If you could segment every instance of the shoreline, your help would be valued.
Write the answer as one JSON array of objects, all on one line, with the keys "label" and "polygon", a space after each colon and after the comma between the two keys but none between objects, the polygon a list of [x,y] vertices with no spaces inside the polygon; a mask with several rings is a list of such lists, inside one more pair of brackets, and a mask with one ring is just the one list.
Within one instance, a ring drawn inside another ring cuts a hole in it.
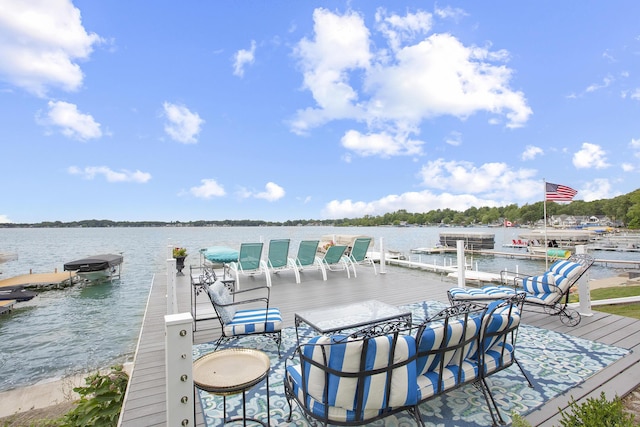
[{"label": "shoreline", "polygon": [[[39,382],[33,385],[20,387],[0,392],[0,419],[13,416],[28,411],[49,408],[57,405],[70,404],[80,397],[73,391],[74,387],[85,385],[84,379],[94,371],[80,374],[71,375],[63,378],[53,378]],[[640,285],[640,278],[629,278],[628,274],[624,273],[616,276],[600,279],[589,280],[590,289],[632,285]],[[123,369],[130,375],[134,362],[126,362]]]},{"label": "shoreline", "polygon": [[[85,379],[88,375],[91,375],[94,371],[84,373],[71,375],[63,378],[53,378],[41,381],[33,385],[21,387],[0,392],[0,421],[4,418],[13,416],[28,411],[46,408],[63,404],[70,404],[81,397],[73,391],[73,387],[86,386]],[[133,365],[131,361],[123,365],[126,373],[130,376]]]}]

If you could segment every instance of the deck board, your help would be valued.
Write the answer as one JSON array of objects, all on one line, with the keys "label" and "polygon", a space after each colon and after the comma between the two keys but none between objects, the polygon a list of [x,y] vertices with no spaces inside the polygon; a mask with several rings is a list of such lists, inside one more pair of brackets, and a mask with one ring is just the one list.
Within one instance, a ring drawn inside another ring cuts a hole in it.
[{"label": "deck board", "polygon": [[[360,266],[357,278],[348,279],[344,271],[328,272],[328,280],[323,282],[320,271],[306,270],[301,275],[301,284],[296,284],[292,272],[283,272],[272,276],[271,305],[280,308],[285,328],[294,326],[294,313],[313,308],[368,299],[377,299],[393,305],[400,305],[429,300],[448,303],[446,290],[458,284],[456,280],[440,275],[410,268],[387,266],[387,273],[374,276],[371,267]],[[572,396],[578,400],[597,396],[604,390],[610,399],[615,395],[624,396],[637,386],[640,375],[640,328],[640,321],[595,311],[592,316],[584,316],[577,327],[564,326],[558,317],[528,310],[523,316],[523,323],[634,350],[633,352],[564,394],[549,401],[525,417],[534,426],[548,427],[559,424],[558,408],[567,406]],[[120,421],[122,426],[153,426],[166,424],[164,350],[164,317],[166,310],[166,274],[157,273],[153,281],[128,389]],[[198,322],[194,337],[195,343],[209,342],[218,337],[221,331],[216,319]],[[180,312],[191,312],[190,275],[177,277],[178,306]],[[207,295],[201,293],[197,298],[198,316],[211,314]],[[242,289],[266,284],[263,276],[251,278],[242,277]],[[196,426],[204,426],[201,409],[197,405]]]}]

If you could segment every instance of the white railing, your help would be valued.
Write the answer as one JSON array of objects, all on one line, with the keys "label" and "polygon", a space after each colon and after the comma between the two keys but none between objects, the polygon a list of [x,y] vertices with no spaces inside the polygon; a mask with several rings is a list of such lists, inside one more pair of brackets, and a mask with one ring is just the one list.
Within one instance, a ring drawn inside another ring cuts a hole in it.
[{"label": "white railing", "polygon": [[167,314],[164,318],[165,324],[165,357],[167,426],[195,426],[195,398],[193,378],[193,360],[192,356],[193,338],[193,318],[191,313],[178,313],[176,285],[176,261],[172,256],[172,247],[171,244],[168,248],[168,258],[166,262],[167,270],[166,274],[167,280]]},{"label": "white railing", "polygon": [[195,400],[193,377],[192,378],[193,366],[192,353],[193,337],[192,326],[193,320],[190,313],[165,315],[165,357],[167,426],[194,426],[195,415],[194,398]]}]

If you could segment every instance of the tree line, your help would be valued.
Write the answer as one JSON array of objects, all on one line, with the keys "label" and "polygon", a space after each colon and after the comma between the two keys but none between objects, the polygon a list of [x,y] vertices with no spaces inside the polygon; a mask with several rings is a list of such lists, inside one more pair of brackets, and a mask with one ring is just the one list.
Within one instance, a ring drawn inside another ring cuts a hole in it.
[{"label": "tree line", "polygon": [[[403,210],[376,216],[366,216],[358,218],[328,219],[323,220],[309,219],[288,220],[283,222],[245,219],[241,220],[218,220],[176,221],[167,222],[159,221],[139,221],[85,220],[68,222],[50,221],[33,224],[1,223],[0,228],[67,228],[90,227],[155,227],[178,226],[200,227],[215,226],[221,227],[228,226],[346,226],[435,225],[445,224],[458,226],[485,225],[498,224],[504,221],[522,225],[533,225],[544,218],[544,201],[520,206],[513,204],[501,207],[472,207],[462,211],[450,209],[439,209],[421,213],[413,213]],[[562,215],[581,216],[605,216],[624,227],[632,229],[640,229],[640,188],[630,193],[609,199],[604,199],[588,202],[577,200],[567,203],[546,202],[547,217]]]}]

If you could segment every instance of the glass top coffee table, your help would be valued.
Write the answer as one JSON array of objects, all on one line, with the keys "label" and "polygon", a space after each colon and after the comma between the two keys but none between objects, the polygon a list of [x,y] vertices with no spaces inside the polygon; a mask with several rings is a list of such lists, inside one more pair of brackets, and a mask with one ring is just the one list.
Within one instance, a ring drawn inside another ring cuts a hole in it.
[{"label": "glass top coffee table", "polygon": [[411,312],[377,300],[366,300],[361,302],[326,307],[295,313],[296,334],[299,342],[299,330],[302,325],[306,325],[314,331],[321,334],[330,335],[341,333],[356,333],[359,328],[367,328],[372,334],[409,328],[411,326],[412,316]]}]

